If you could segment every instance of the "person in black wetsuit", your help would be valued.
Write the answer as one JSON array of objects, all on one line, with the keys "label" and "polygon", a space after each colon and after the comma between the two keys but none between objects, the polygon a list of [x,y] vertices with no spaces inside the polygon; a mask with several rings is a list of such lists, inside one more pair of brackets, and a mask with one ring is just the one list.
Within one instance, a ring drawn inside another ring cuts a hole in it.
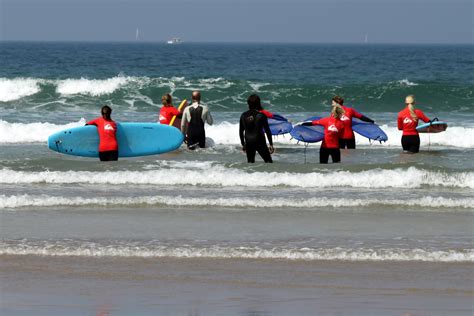
[{"label": "person in black wetsuit", "polygon": [[[258,95],[252,94],[254,95],[249,96],[247,101],[249,110],[241,114],[239,126],[239,134],[243,151],[246,152],[248,163],[254,163],[256,152],[260,153],[259,154],[266,163],[273,163],[271,155],[274,151],[271,132],[269,126],[267,117],[258,110],[261,109],[261,102]],[[269,144],[268,148],[266,143],[265,135],[266,133]]]},{"label": "person in black wetsuit", "polygon": [[185,140],[189,149],[194,150],[198,146],[201,148],[205,148],[205,139],[206,139],[204,126],[206,121],[209,125],[213,125],[213,119],[207,106],[200,105],[201,95],[199,91],[193,91],[192,96],[192,104],[186,108],[183,114],[181,125],[181,130],[185,136]]}]

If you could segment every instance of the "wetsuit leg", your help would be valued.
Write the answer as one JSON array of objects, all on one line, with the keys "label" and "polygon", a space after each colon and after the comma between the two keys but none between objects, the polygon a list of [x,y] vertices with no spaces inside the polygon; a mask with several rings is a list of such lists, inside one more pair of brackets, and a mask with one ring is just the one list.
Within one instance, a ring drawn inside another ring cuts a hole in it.
[{"label": "wetsuit leg", "polygon": [[329,150],[330,149],[321,147],[320,150],[320,163],[322,164],[326,164],[328,163],[329,155]]},{"label": "wetsuit leg", "polygon": [[205,141],[206,139],[205,134],[201,134],[203,135],[200,135],[198,142],[200,148],[205,148]]},{"label": "wetsuit leg", "polygon": [[247,142],[246,147],[246,151],[247,159],[248,163],[253,163],[255,162],[256,148],[253,144],[248,144]]},{"label": "wetsuit leg", "polygon": [[338,148],[333,148],[335,149],[330,149],[330,153],[333,163],[339,163],[341,160],[340,149]]},{"label": "wetsuit leg", "polygon": [[402,136],[401,142],[402,144],[403,150],[406,151],[413,153],[418,153],[419,151],[420,143],[420,139],[418,135],[404,135],[406,136]]},{"label": "wetsuit leg", "polygon": [[272,159],[270,152],[265,142],[262,144],[258,144],[258,145],[256,148],[257,151],[264,161],[266,163],[271,163],[273,162]]},{"label": "wetsuit leg", "polygon": [[99,155],[100,161],[117,161],[118,159],[118,151],[102,151],[104,152],[99,152]]},{"label": "wetsuit leg", "polygon": [[187,138],[187,145],[188,149],[194,150],[195,149],[199,146],[200,148],[204,148],[205,146],[205,135],[203,135],[200,133],[188,133]]},{"label": "wetsuit leg", "polygon": [[339,148],[343,149],[347,148],[348,149],[356,149],[355,138],[349,139],[341,139],[343,138],[339,139]]}]

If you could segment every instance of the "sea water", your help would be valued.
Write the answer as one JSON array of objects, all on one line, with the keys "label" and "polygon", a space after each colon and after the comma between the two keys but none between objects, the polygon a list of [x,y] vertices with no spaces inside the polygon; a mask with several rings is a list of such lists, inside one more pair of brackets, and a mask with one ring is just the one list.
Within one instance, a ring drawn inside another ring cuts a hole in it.
[{"label": "sea water", "polygon": [[[0,43],[0,255],[1,263],[3,312],[17,314],[82,314],[86,311],[106,310],[111,314],[138,314],[130,306],[142,306],[142,314],[158,313],[183,314],[299,314],[328,313],[357,314],[364,312],[399,315],[405,312],[470,315],[472,311],[474,176],[474,49],[472,45],[419,45],[187,44],[178,45],[121,43]],[[184,146],[173,153],[101,163],[94,159],[61,155],[46,148],[48,135],[66,128],[80,126],[99,115],[102,104],[111,105],[115,121],[156,122],[163,94],[172,93],[175,106],[197,89],[214,117],[214,126],[206,126],[206,136],[213,140],[211,148],[188,151]],[[341,164],[319,165],[319,143],[306,146],[285,135],[275,138],[274,164],[247,164],[238,135],[239,115],[247,109],[246,98],[256,92],[270,112],[279,113],[295,123],[313,115],[328,116],[332,96],[341,94],[349,105],[376,121],[389,137],[386,143],[371,142],[356,134],[357,150],[343,150]],[[421,135],[421,153],[412,155],[402,153],[396,119],[407,94],[416,94],[418,107],[429,117],[449,122],[447,132]],[[55,285],[59,289],[45,293],[41,290]]]}]

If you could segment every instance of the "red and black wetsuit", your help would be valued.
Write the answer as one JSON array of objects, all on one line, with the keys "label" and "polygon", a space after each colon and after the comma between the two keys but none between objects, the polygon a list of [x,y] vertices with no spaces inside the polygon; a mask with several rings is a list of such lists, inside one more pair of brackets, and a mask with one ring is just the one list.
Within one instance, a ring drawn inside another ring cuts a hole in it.
[{"label": "red and black wetsuit", "polygon": [[313,121],[312,120],[311,125],[319,125],[324,126],[324,138],[321,145],[320,152],[320,163],[324,164],[328,163],[329,156],[331,156],[334,164],[340,162],[340,155],[339,140],[343,134],[345,127],[343,122],[339,119],[332,117],[328,117]]},{"label": "red and black wetsuit", "polygon": [[97,126],[97,130],[99,135],[99,157],[101,161],[113,161],[118,160],[118,144],[116,138],[116,133],[117,129],[116,122],[112,120],[107,120],[102,117],[100,117],[86,123],[86,125],[93,125]]},{"label": "red and black wetsuit", "polygon": [[399,112],[397,121],[398,129],[403,131],[401,142],[404,151],[407,151],[413,153],[419,153],[420,141],[419,134],[416,128],[420,119],[425,122],[430,122],[430,120],[421,110],[415,109],[414,111],[417,117],[416,119],[411,116],[410,110],[406,106],[406,108]]},{"label": "red and black wetsuit", "polygon": [[346,148],[351,149],[355,149],[356,145],[355,140],[355,136],[352,127],[352,118],[354,117],[367,122],[374,123],[374,121],[363,115],[352,108],[342,105],[341,107],[343,108],[345,113],[341,116],[340,120],[344,123],[344,132],[342,136],[339,140],[339,147],[343,149]]}]

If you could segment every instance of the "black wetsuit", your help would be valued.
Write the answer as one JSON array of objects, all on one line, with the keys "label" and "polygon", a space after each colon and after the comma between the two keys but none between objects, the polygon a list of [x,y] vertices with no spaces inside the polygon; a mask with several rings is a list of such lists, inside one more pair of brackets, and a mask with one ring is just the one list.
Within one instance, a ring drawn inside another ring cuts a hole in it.
[{"label": "black wetsuit", "polygon": [[197,145],[201,148],[205,148],[205,140],[206,136],[205,135],[204,122],[202,118],[203,108],[201,105],[196,108],[190,108],[190,120],[187,129],[187,145],[189,149],[195,149]]},{"label": "black wetsuit", "polygon": [[259,154],[266,163],[273,163],[271,155],[266,143],[265,135],[266,133],[270,146],[273,146],[272,141],[272,137],[267,118],[265,115],[256,110],[249,110],[241,114],[239,129],[239,134],[242,146],[245,147],[248,163],[254,163],[256,152],[260,153]]}]

